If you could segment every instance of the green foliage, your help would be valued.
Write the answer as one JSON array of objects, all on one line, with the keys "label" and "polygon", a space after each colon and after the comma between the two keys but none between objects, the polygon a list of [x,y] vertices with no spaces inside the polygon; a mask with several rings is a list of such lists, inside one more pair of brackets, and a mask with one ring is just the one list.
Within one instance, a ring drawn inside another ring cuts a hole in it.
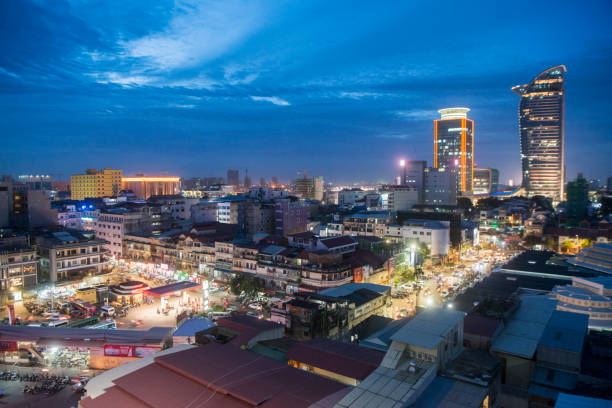
[{"label": "green foliage", "polygon": [[472,202],[469,198],[465,197],[461,197],[457,198],[457,206],[463,209],[470,209],[473,207],[473,203]]},{"label": "green foliage", "polygon": [[529,247],[533,247],[535,245],[541,244],[541,238],[537,236],[533,235],[529,235],[525,237],[524,242],[525,240],[525,245]]},{"label": "green foliage", "polygon": [[486,197],[488,198],[483,198],[478,200],[477,207],[479,209],[491,209],[500,207],[502,203],[502,201],[494,197]]},{"label": "green foliage", "polygon": [[249,297],[255,297],[257,293],[263,290],[263,288],[257,278],[250,276],[242,274],[237,274],[230,282],[230,291],[235,295],[240,295],[243,291]]},{"label": "green foliage", "polygon": [[587,248],[592,246],[592,241],[588,239],[582,239],[580,242],[580,248],[582,249]]}]

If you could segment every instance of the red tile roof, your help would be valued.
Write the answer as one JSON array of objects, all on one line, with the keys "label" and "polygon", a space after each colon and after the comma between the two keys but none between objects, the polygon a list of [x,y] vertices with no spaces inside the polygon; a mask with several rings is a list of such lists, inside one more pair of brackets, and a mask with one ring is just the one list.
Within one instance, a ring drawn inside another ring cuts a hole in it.
[{"label": "red tile roof", "polygon": [[355,378],[361,381],[363,380],[378,367],[384,356],[383,352],[328,339],[323,339],[319,338],[303,342],[297,343],[290,349],[286,356],[287,360],[292,360],[319,368],[351,378]]},{"label": "red tile roof", "polygon": [[345,388],[342,384],[314,375],[252,352],[242,350],[229,344],[210,343],[210,344],[167,355],[156,357],[154,363],[114,380],[116,386],[109,388],[104,394],[94,399],[86,398],[81,401],[82,408],[121,407],[151,407],[155,408],[182,407],[198,408],[203,407],[228,408],[251,407],[275,408],[286,407],[295,408],[306,407]]},{"label": "red tile roof", "polygon": [[246,315],[238,315],[233,317],[223,318],[218,320],[217,325],[229,328],[240,333],[237,337],[233,338],[230,343],[238,347],[247,345],[251,339],[263,332],[276,329],[283,328],[283,325],[266,320]]}]

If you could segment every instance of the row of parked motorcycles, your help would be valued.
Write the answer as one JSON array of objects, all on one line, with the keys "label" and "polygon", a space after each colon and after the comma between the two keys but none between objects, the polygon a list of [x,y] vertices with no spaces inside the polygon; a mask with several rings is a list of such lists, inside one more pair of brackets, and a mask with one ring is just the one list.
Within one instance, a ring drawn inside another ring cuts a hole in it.
[{"label": "row of parked motorcycles", "polygon": [[36,394],[43,393],[47,395],[52,395],[60,391],[64,388],[66,384],[61,381],[43,381],[45,382],[37,383],[34,385],[25,385],[23,391],[25,395],[25,393]]}]

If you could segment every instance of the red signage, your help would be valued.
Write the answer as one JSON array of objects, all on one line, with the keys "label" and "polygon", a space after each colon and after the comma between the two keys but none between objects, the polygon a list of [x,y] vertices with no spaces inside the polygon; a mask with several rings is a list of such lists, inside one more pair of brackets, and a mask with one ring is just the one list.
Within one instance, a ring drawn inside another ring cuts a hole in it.
[{"label": "red signage", "polygon": [[114,357],[136,357],[141,358],[146,356],[151,355],[161,350],[161,347],[155,346],[143,346],[121,345],[104,345],[104,355]]},{"label": "red signage", "polygon": [[0,352],[7,352],[18,351],[18,345],[16,341],[0,341]]}]

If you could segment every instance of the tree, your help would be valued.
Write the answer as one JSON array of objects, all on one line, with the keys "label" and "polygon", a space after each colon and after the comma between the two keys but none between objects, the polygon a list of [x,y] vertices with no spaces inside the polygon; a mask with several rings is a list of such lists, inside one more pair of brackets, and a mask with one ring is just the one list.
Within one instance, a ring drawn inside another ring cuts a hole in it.
[{"label": "tree", "polygon": [[547,237],[544,242],[545,247],[551,250],[556,250],[558,245],[557,246],[557,241],[552,237]]},{"label": "tree", "polygon": [[242,274],[238,274],[232,278],[230,282],[230,291],[235,295],[240,295],[243,291],[247,297],[255,297],[262,288],[257,279],[251,276],[246,275]]},{"label": "tree", "polygon": [[541,238],[537,236],[533,235],[529,235],[525,237],[524,242],[525,240],[525,245],[531,248],[532,247],[541,243]]},{"label": "tree", "polygon": [[580,248],[582,249],[587,248],[592,246],[592,241],[588,239],[582,239],[580,242]]},{"label": "tree", "polygon": [[566,252],[568,252],[573,248],[574,244],[569,240],[567,240],[563,242],[561,246],[563,251]]},{"label": "tree", "polygon": [[502,203],[502,201],[494,197],[486,197],[488,198],[483,198],[478,200],[477,204],[477,208],[480,209],[492,209],[500,207]]}]

